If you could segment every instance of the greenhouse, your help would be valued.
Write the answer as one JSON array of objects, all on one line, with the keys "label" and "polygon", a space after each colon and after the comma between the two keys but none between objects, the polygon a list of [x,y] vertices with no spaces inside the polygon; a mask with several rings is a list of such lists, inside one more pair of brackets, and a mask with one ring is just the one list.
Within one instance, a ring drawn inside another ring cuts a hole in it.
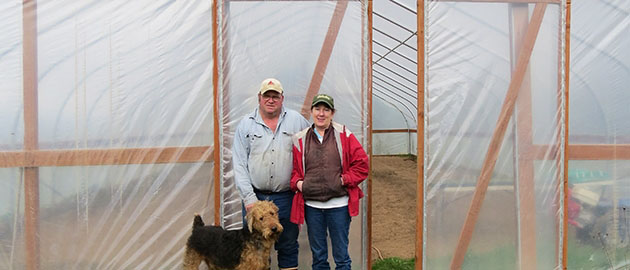
[{"label": "greenhouse", "polygon": [[[630,51],[630,0],[275,0],[145,0],[131,1],[7,0],[0,3],[0,193],[0,269],[180,269],[195,213],[207,223],[233,230],[242,229],[244,206],[235,182],[234,143],[238,123],[260,106],[259,87],[264,78],[276,78],[283,83],[283,106],[304,116],[311,124],[312,99],[321,93],[335,97],[334,121],[347,125],[367,153],[372,170],[360,187],[365,195],[360,201],[359,215],[352,218],[348,236],[352,269],[370,269],[388,253],[374,237],[398,239],[380,229],[398,230],[411,244],[393,248],[408,251],[416,269],[630,269]],[[299,228],[299,269],[311,269],[312,258],[306,228]],[[377,171],[380,156],[394,158],[394,168],[387,172]],[[404,168],[416,172],[404,188],[398,184]],[[279,269],[275,253],[272,249],[271,268]],[[378,199],[392,191],[397,201]],[[411,233],[402,233],[402,227],[413,227]],[[373,215],[386,208],[385,215]]]}]

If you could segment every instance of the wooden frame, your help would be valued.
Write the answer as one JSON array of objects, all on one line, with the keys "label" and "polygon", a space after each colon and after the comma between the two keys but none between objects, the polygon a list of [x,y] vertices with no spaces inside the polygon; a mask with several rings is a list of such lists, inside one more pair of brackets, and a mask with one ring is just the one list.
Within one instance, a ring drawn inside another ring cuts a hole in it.
[{"label": "wooden frame", "polygon": [[[37,4],[36,0],[23,0],[23,82],[24,112],[24,149],[27,151],[36,151],[38,148],[38,91],[37,20]],[[24,207],[25,229],[24,233],[26,249],[26,270],[36,270],[40,268],[39,225],[39,167],[24,167],[24,173],[25,203]]]},{"label": "wooden frame", "polygon": [[535,41],[543,19],[547,4],[545,3],[540,3],[535,6],[532,17],[523,40],[523,44],[518,55],[516,67],[512,75],[512,79],[509,85],[507,93],[485,158],[468,213],[466,217],[450,267],[452,269],[460,269],[474,230],[490,179],[492,175],[507,126],[514,109],[515,102],[525,76]]},{"label": "wooden frame", "polygon": [[[536,217],[534,213],[536,212],[535,200],[534,177],[534,168],[533,160],[525,156],[520,158],[515,157],[518,161],[518,169],[516,172],[517,177],[518,223],[520,224],[518,234],[519,265],[520,269],[535,269],[537,265],[536,246],[536,237],[531,237],[536,235]],[[532,94],[529,64],[526,69],[523,81],[521,85],[517,99],[516,131],[517,137],[517,154],[527,152],[533,143],[532,124]],[[524,37],[528,28],[529,9],[529,5],[525,3],[511,3],[512,19],[513,25],[511,41],[513,43],[511,47],[512,52],[511,56],[518,55]],[[515,59],[511,58],[511,62],[516,63]]]},{"label": "wooden frame", "polygon": [[308,120],[310,116],[310,107],[312,100],[319,91],[332,51],[344,17],[344,15],[348,5],[348,1],[338,1],[331,19],[326,36],[315,67],[304,101],[301,111],[301,114]]},{"label": "wooden frame", "polygon": [[425,125],[425,76],[425,0],[417,0],[417,78],[417,156],[417,183],[416,216],[415,269],[422,270],[424,265],[424,200],[424,147]]},{"label": "wooden frame", "polygon": [[[38,209],[38,167],[47,166],[75,166],[209,162],[214,160],[219,165],[221,154],[210,146],[112,149],[52,150],[40,150],[38,146],[37,63],[37,5],[35,0],[23,0],[23,20],[24,40],[23,44],[24,116],[25,129],[24,142],[24,151],[0,152],[0,167],[24,167],[25,194],[25,207],[30,210],[25,213],[25,232],[27,248],[27,269],[39,269]],[[566,0],[567,8],[565,40],[565,87],[563,92],[565,99],[564,153],[563,166],[564,211],[563,228],[566,233],[567,174],[569,160],[630,160],[630,145],[597,145],[593,144],[569,145],[568,138],[569,80],[571,0]],[[521,52],[518,61],[515,79],[511,83],[497,126],[494,132],[491,147],[486,157],[473,202],[458,244],[457,258],[462,256],[473,228],[489,179],[498,150],[497,141],[500,142],[505,132],[504,128],[513,109],[517,88],[521,85],[516,82],[520,73],[523,81],[526,76],[528,56]],[[420,48],[424,48],[424,38],[418,38],[418,126],[418,130],[374,130],[370,133],[418,132],[418,153],[424,153],[424,52],[420,52]],[[213,54],[215,60],[213,73],[214,117],[214,146],[219,145],[218,140],[219,127],[218,70],[217,64],[218,50],[217,38],[219,26],[216,20],[217,8],[217,0],[213,4]],[[424,160],[420,158],[418,162],[418,185],[416,259],[416,269],[422,269],[423,241],[423,186]],[[339,27],[331,20],[334,36],[327,36],[310,85],[305,104],[315,95],[312,89],[318,89],[331,52],[326,52],[325,48],[332,50]],[[522,148],[527,162],[534,160],[557,159],[558,150],[546,145],[535,145],[528,141],[520,141],[519,145],[528,146]],[[543,12],[546,4],[561,4],[560,0],[426,0],[438,2],[519,3],[537,3],[536,11]],[[418,11],[418,37],[424,36],[424,1],[417,1]],[[214,175],[215,195],[220,186],[220,166],[215,166]],[[562,263],[565,270],[567,265],[566,234],[563,237]],[[534,42],[535,38],[530,41],[534,19],[532,19],[525,42]],[[347,7],[347,1],[339,1],[338,6],[344,3]],[[457,266],[455,258],[450,267]],[[521,134],[528,139],[527,131]],[[215,223],[219,218],[215,211]],[[373,1],[369,1],[370,12]],[[215,207],[219,199],[215,196]],[[249,0],[230,0],[236,2]],[[369,22],[371,30],[371,12]]]},{"label": "wooden frame", "polygon": [[413,133],[417,132],[417,129],[389,129],[385,130],[372,130],[372,133],[407,133],[411,132]]},{"label": "wooden frame", "polygon": [[183,163],[206,162],[212,161],[212,152],[213,147],[205,146],[197,147],[174,147],[152,148],[98,149],[64,150],[41,150],[6,152],[0,152],[0,168],[18,167],[72,166],[113,165],[142,164],[177,163]]},{"label": "wooden frame", "polygon": [[[25,204],[24,218],[25,258],[25,270],[40,270],[39,214],[39,167],[50,166],[80,166],[103,165],[152,164],[163,163],[191,163],[213,161],[217,164],[221,164],[217,157],[220,151],[213,151],[213,146],[179,147],[161,147],[110,149],[66,149],[40,150],[38,139],[38,92],[37,21],[37,0],[23,0],[23,85],[24,107],[24,151],[0,151],[0,168],[23,168],[24,172]],[[216,130],[217,118],[215,114],[215,142],[216,144]],[[217,78],[217,69],[215,65],[213,77]],[[215,166],[215,181],[217,178],[216,170],[221,166]],[[217,93],[215,85],[215,103]]]},{"label": "wooden frame", "polygon": [[561,4],[561,0],[429,0],[427,1],[434,2],[466,2],[485,3],[540,3],[557,4]]},{"label": "wooden frame", "polygon": [[[369,167],[372,168],[372,158],[373,154],[372,149],[372,136],[373,132],[372,119],[372,67],[373,63],[372,52],[372,39],[373,11],[373,4],[372,0],[367,0],[367,33],[361,36],[367,36],[368,47],[366,52],[367,58],[367,85],[362,87],[362,89],[367,89],[367,108],[363,107],[364,102],[362,102],[362,107],[363,111],[367,110],[367,123],[363,122],[368,125],[367,136],[367,147]],[[367,189],[367,232],[366,257],[367,265],[366,269],[372,269],[372,212],[373,214],[372,205],[373,184],[372,179],[372,170],[368,170]],[[366,64],[362,64],[362,69],[361,75],[365,74],[366,72],[363,68]],[[366,60],[362,57],[362,62]],[[362,12],[362,21],[364,16]]]},{"label": "wooden frame", "polygon": [[[517,117],[517,123],[519,139],[519,154],[522,158],[519,162],[519,181],[520,189],[532,191],[532,183],[522,183],[533,178],[533,160],[561,159],[563,171],[560,185],[563,189],[564,216],[561,225],[563,232],[567,231],[567,211],[568,163],[569,159],[578,160],[609,160],[630,159],[630,145],[570,145],[568,141],[569,98],[570,40],[571,0],[567,1],[565,22],[566,28],[564,35],[564,64],[559,70],[564,70],[564,88],[559,86],[559,106],[563,106],[564,112],[561,116],[564,120],[563,129],[559,138],[564,140],[562,147],[562,152],[557,151],[560,146],[550,145],[534,145],[531,140],[531,100],[527,80],[523,81],[527,70],[527,63],[544,11],[546,3],[561,4],[561,1],[534,1],[454,0],[446,0],[442,2],[489,2],[512,3],[537,3],[525,40],[525,50],[520,50],[518,64],[512,80],[487,154],[469,212],[462,230],[456,251],[450,269],[459,269],[463,260],[481,204],[483,200],[489,179],[496,160],[507,122],[513,108],[513,100],[518,94],[515,87],[520,87],[523,82],[522,95],[518,100],[519,111]],[[535,242],[527,241],[521,243],[521,269],[535,268]],[[418,37],[418,97],[419,101],[424,98],[420,94],[424,87],[420,86],[424,77],[421,70],[424,52],[419,51],[425,44]],[[425,104],[418,102],[418,154],[423,153],[423,141],[424,131],[421,127],[421,107]],[[562,238],[561,263],[564,270],[567,266],[567,236],[564,232]],[[423,3],[418,2],[418,35],[420,38],[424,24]],[[423,182],[423,161],[419,159],[418,163],[419,179],[418,198],[422,198],[423,194],[420,186]],[[527,220],[524,235],[535,235],[535,220]],[[423,228],[419,218],[424,215],[422,202],[418,202],[418,223],[417,232],[421,232]],[[527,198],[520,196],[518,201],[527,203],[533,201],[532,197]],[[417,260],[416,269],[422,269],[422,260]],[[416,260],[422,257],[422,251],[416,250]],[[521,221],[528,216],[521,212]],[[422,249],[422,242],[416,248]],[[521,236],[521,240],[528,237]],[[526,8],[523,14],[527,15]],[[418,237],[420,243],[422,238]]]},{"label": "wooden frame", "polygon": [[[564,142],[562,146],[562,166],[563,170],[562,177],[558,177],[562,188],[562,194],[557,196],[562,199],[561,204],[559,200],[557,205],[562,207],[563,218],[558,229],[563,231],[561,242],[562,248],[557,248],[557,253],[561,258],[562,269],[566,270],[568,265],[568,192],[568,171],[570,158],[568,154],[569,148],[569,97],[570,59],[570,28],[571,0],[566,0],[564,41],[561,37],[559,42],[564,42],[564,66],[560,66],[559,70],[563,69],[564,73],[564,90],[559,84],[558,91],[558,106],[562,107],[561,97],[564,97],[564,121],[563,125],[558,125],[558,137],[564,135]],[[562,82],[562,78],[558,78],[558,83]],[[560,93],[561,89],[564,92]]]},{"label": "wooden frame", "polygon": [[[212,0],[212,33],[213,37],[212,44],[213,66],[213,132],[213,142],[215,146],[220,145],[220,127],[219,123],[221,120],[219,111],[220,109],[219,90],[219,68],[218,64],[219,54],[218,52],[219,32],[220,27],[218,19],[218,0]],[[213,167],[214,206],[214,224],[222,224],[221,219],[221,200],[220,196],[221,188],[221,151],[214,151],[213,156],[215,163]]]}]

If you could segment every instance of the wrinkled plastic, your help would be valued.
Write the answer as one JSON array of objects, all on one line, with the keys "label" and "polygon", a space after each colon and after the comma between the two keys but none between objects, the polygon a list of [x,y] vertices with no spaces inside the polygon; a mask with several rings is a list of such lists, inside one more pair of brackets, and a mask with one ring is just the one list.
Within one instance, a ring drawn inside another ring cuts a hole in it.
[{"label": "wrinkled plastic", "polygon": [[398,155],[417,154],[417,139],[416,135],[417,121],[417,41],[416,37],[417,19],[415,11],[417,1],[405,0],[403,1],[373,1],[372,85],[372,116],[373,134],[372,151],[374,155]]},{"label": "wrinkled plastic", "polygon": [[[518,85],[516,99],[511,99],[508,90],[512,81],[517,77],[519,55],[526,42],[525,31],[534,14],[534,4],[475,3],[455,2],[428,2],[425,6],[426,63],[424,164],[425,194],[425,268],[430,269],[447,269],[454,266],[463,269],[553,269],[558,267],[560,254],[556,252],[559,242],[560,201],[558,196],[562,178],[561,138],[563,113],[562,84],[563,51],[561,47],[562,9],[560,5],[547,5],[522,83]],[[502,108],[508,108],[515,103],[513,113],[502,114]],[[501,122],[500,115],[507,115],[506,122]],[[463,259],[458,262],[456,256],[463,253]],[[496,160],[487,157],[496,152]],[[465,226],[465,219],[471,221]]]},{"label": "wrinkled plastic", "polygon": [[[630,55],[627,50],[630,46],[630,38],[628,34],[630,29],[630,1],[572,1],[570,100],[569,145],[595,145],[611,147],[610,155],[584,160],[570,159],[568,176],[571,192],[569,202],[577,207],[569,208],[568,269],[623,269],[629,266],[627,253],[630,234],[630,162],[621,154],[630,142],[630,110],[628,106],[630,102]],[[590,154],[598,154],[594,151]]]},{"label": "wrinkled plastic", "polygon": [[[231,166],[231,148],[234,132],[240,120],[258,106],[257,93],[262,79],[273,77],[281,81],[284,88],[284,107],[300,112],[304,105],[309,111],[311,100],[304,100],[315,75],[324,75],[317,93],[326,93],[334,98],[336,111],[333,120],[346,125],[363,145],[367,148],[367,93],[364,89],[364,57],[367,46],[361,41],[365,39],[363,28],[368,21],[361,14],[366,11],[365,3],[349,1],[325,70],[316,70],[324,59],[322,47],[327,37],[335,9],[341,3],[324,1],[264,2],[231,2],[226,8],[223,20],[225,27],[221,35],[225,38],[222,43],[225,63],[229,63],[224,71],[222,88],[224,115],[223,114],[224,160],[228,163],[223,167],[226,178],[223,185],[224,207],[224,221],[227,226],[241,227],[242,208],[240,198],[232,181],[233,173]],[[365,244],[365,200],[363,200],[362,216],[354,218],[350,230],[350,255],[353,261],[353,269],[364,267],[367,256],[362,248]],[[305,228],[302,228],[299,241],[300,247],[300,267],[309,268],[311,261],[310,251]],[[306,113],[306,119],[311,121],[310,113]],[[334,262],[330,256],[329,261]]]},{"label": "wrinkled plastic", "polygon": [[[31,260],[26,236],[28,215],[37,213],[40,269],[179,269],[194,213],[200,213],[207,225],[214,223],[215,212],[221,215],[220,223],[230,229],[241,228],[241,202],[232,182],[231,153],[232,136],[238,121],[257,106],[257,93],[260,81],[268,77],[279,78],[285,89],[285,107],[299,111],[305,103],[305,96],[314,75],[322,75],[321,86],[315,90],[335,97],[335,120],[348,126],[367,150],[368,111],[367,82],[367,4],[359,1],[346,2],[347,7],[327,65],[315,70],[337,2],[238,2],[218,2],[218,19],[212,16],[212,1],[41,1],[37,2],[37,42],[38,148],[53,153],[72,153],[89,150],[96,154],[74,162],[90,161],[90,165],[53,165],[67,162],[63,157],[37,169],[36,193],[32,192],[23,167],[12,167],[10,160],[3,159],[0,177],[0,269],[24,269]],[[0,151],[11,157],[25,148],[24,105],[23,98],[22,1],[3,1],[0,5],[0,125]],[[363,199],[361,215],[353,219],[350,234],[350,249],[354,269],[366,266],[366,203]],[[148,148],[168,156],[168,149],[207,149],[199,160],[176,162],[154,158],[153,152],[142,152]],[[220,145],[214,145],[214,125],[213,66],[217,60],[219,67],[218,92]],[[310,268],[310,255],[305,228],[301,228],[300,268]],[[131,149],[140,155],[127,160],[110,159],[98,153]],[[218,59],[213,59],[213,21],[220,21]],[[214,181],[221,181],[220,209],[215,209]],[[36,207],[28,208],[25,197],[38,199]],[[216,149],[223,159],[216,165],[211,152]],[[221,179],[214,179],[215,166],[220,166]]]}]

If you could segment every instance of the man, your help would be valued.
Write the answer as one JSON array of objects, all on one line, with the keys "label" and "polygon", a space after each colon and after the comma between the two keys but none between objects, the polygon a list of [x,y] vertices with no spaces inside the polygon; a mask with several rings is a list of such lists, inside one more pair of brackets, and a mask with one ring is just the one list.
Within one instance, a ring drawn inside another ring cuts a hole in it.
[{"label": "man", "polygon": [[259,106],[251,113],[245,116],[239,123],[236,129],[232,151],[236,186],[244,203],[245,211],[249,211],[255,202],[259,200],[271,200],[279,207],[279,218],[284,230],[275,245],[278,256],[278,265],[280,269],[298,269],[298,244],[297,239],[299,231],[298,226],[290,221],[291,209],[294,193],[290,188],[290,181],[292,169],[292,135],[311,125],[306,119],[294,110],[284,108],[283,103],[284,98],[282,85],[277,79],[269,78],[262,81],[258,96]]}]

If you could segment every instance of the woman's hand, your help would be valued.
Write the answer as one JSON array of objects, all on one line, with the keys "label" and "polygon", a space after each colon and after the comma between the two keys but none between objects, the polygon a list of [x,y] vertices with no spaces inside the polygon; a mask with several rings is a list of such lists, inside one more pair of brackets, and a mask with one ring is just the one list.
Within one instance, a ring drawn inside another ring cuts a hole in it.
[{"label": "woman's hand", "polygon": [[298,181],[296,184],[297,188],[301,193],[302,191],[302,189],[303,181]]}]

